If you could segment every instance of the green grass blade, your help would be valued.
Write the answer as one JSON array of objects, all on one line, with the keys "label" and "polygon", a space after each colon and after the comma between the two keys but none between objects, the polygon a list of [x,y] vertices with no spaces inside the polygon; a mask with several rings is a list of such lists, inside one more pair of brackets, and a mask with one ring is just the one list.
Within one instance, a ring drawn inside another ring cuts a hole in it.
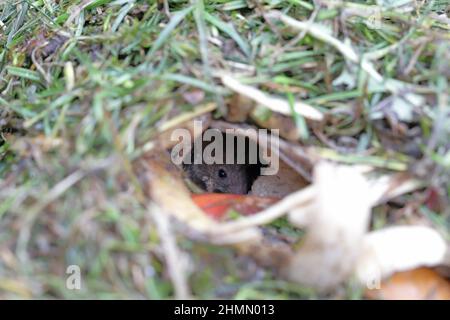
[{"label": "green grass blade", "polygon": [[251,49],[249,44],[240,36],[232,26],[225,23],[218,18],[206,12],[205,13],[205,19],[210,23],[217,27],[220,30],[225,33],[233,39],[241,49],[246,56],[250,57],[251,53]]},{"label": "green grass blade", "polygon": [[191,6],[183,10],[179,11],[174,14],[165,28],[160,34],[149,51],[147,56],[152,56],[157,50],[161,48],[163,44],[167,41],[169,37],[172,32],[183,19],[192,11],[194,7],[192,6]]},{"label": "green grass blade", "polygon": [[23,68],[10,66],[7,66],[6,69],[8,72],[8,74],[22,78],[31,80],[36,81],[40,81],[40,77],[38,72]]}]

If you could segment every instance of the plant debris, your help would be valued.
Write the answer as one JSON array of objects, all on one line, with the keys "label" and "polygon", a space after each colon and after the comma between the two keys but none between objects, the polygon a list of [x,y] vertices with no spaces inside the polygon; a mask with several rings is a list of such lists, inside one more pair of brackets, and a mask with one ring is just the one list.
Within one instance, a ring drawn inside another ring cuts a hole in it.
[{"label": "plant debris", "polygon": [[[448,299],[449,268],[450,212],[450,107],[449,82],[450,23],[448,5],[445,1],[218,1],[214,0],[192,1],[1,1],[0,11],[0,299],[224,299],[308,299],[312,298],[423,299]],[[258,145],[264,156],[258,159],[258,172],[241,188],[212,186],[220,171],[205,169],[200,178],[206,185],[195,186],[179,164],[170,157],[179,142],[172,134],[183,128],[194,142],[206,129],[237,130],[238,136]],[[68,271],[81,269],[82,289],[68,290]],[[273,168],[280,169],[273,175],[262,174]],[[196,130],[195,121],[202,121],[202,130]]]}]

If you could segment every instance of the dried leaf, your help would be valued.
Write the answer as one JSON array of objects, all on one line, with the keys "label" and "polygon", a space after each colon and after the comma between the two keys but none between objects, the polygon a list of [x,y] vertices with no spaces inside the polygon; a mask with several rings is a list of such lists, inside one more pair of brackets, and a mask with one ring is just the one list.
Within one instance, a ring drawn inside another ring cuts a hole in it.
[{"label": "dried leaf", "polygon": [[[371,204],[369,183],[360,171],[353,167],[339,166],[323,162],[316,165],[314,173],[315,202],[305,211],[291,213],[290,220],[295,221],[299,218],[294,216],[303,213],[308,214],[308,232],[302,245],[282,271],[287,278],[305,285],[313,287],[321,291],[331,290],[349,278],[354,270],[354,266],[362,250],[362,243],[368,224]],[[312,210],[315,214],[309,214]]]},{"label": "dried leaf", "polygon": [[192,202],[189,192],[182,179],[181,172],[171,161],[168,153],[164,150],[159,150],[146,155],[139,163],[139,176],[142,178],[144,187],[146,187],[148,192],[156,203],[168,212],[175,215],[181,221],[199,231],[207,231],[215,222],[208,217]]},{"label": "dried leaf", "polygon": [[409,192],[418,186],[413,180],[396,175],[379,177],[371,180],[363,174],[369,168],[360,166],[333,165],[325,162],[320,162],[315,166],[313,184],[307,188],[312,192],[310,203],[305,203],[289,209],[289,220],[298,227],[307,227],[307,233],[302,245],[281,272],[289,279],[313,287],[321,291],[333,290],[356,273],[361,283],[370,285],[375,280],[389,275],[393,272],[424,265],[436,265],[443,262],[447,247],[443,239],[432,229],[421,227],[398,227],[366,234],[371,209],[374,205],[404,192]]},{"label": "dried leaf", "polygon": [[363,251],[356,265],[356,271],[358,278],[363,284],[372,283],[389,276],[395,272],[408,270],[423,266],[436,266],[444,262],[448,246],[440,234],[432,228],[421,226],[397,226],[383,229],[372,232],[365,237],[363,243]]},{"label": "dried leaf", "polygon": [[277,198],[259,197],[246,195],[224,194],[211,193],[207,194],[192,195],[192,198],[197,205],[211,217],[219,220],[225,218],[225,214],[231,210],[234,210],[244,215],[250,215],[258,212],[266,208],[278,200]]},{"label": "dried leaf", "polygon": [[426,268],[420,268],[414,270],[396,273],[388,279],[382,282],[379,289],[366,290],[365,295],[368,298],[373,299],[396,300],[450,300],[450,282],[442,277],[434,270]]},{"label": "dried leaf", "polygon": [[226,120],[232,122],[244,122],[248,117],[249,113],[253,110],[254,106],[254,102],[249,98],[239,94],[234,94],[230,100],[228,106],[228,112],[226,116]]},{"label": "dried leaf", "polygon": [[194,89],[183,93],[182,96],[186,102],[190,103],[188,104],[196,105],[203,101],[203,100],[205,96],[205,92],[202,90],[198,89]]}]

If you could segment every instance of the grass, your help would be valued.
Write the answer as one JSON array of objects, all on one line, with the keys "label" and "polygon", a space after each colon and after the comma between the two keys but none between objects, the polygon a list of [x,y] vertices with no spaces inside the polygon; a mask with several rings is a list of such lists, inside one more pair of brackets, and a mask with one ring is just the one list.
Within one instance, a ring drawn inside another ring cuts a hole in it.
[{"label": "grass", "polygon": [[[214,103],[219,107],[214,115],[221,116],[232,93],[215,76],[215,70],[224,69],[240,75],[243,82],[258,86],[271,95],[305,102],[328,114],[321,128],[312,130],[305,119],[294,113],[293,118],[302,133],[302,143],[319,146],[329,158],[347,163],[368,163],[382,168],[415,173],[427,186],[438,189],[442,204],[435,209],[418,209],[417,214],[429,217],[449,234],[450,162],[449,72],[450,24],[441,13],[449,13],[447,1],[429,1],[416,8],[410,0],[411,12],[404,12],[391,1],[393,8],[381,8],[381,27],[374,28],[367,24],[364,14],[373,8],[374,2],[359,1],[333,6],[326,0],[319,9],[311,1],[283,0],[250,1],[234,0],[169,1],[167,13],[163,1],[116,0],[93,0],[87,1],[8,0],[0,2],[0,122],[2,133],[0,158],[0,298],[171,298],[174,294],[160,249],[157,232],[135,194],[135,180],[127,166],[172,115],[197,110],[183,96],[195,88],[205,92],[203,103]],[[317,295],[301,286],[285,282],[230,249],[198,243],[179,234],[178,245],[190,255],[190,287],[197,298],[311,298]],[[319,27],[333,29],[332,36],[341,41],[348,40],[358,57],[367,57],[384,81],[377,83],[362,67],[361,61],[352,61],[330,43],[307,32],[298,31],[268,16],[271,10],[278,10],[299,21],[313,20]],[[83,269],[82,291],[72,291],[65,288],[66,267],[74,263]],[[403,202],[424,201],[426,189]],[[398,99],[391,101],[393,90],[389,81],[394,81]],[[409,151],[408,146],[419,151],[418,155]],[[398,210],[387,205],[386,212]]]}]

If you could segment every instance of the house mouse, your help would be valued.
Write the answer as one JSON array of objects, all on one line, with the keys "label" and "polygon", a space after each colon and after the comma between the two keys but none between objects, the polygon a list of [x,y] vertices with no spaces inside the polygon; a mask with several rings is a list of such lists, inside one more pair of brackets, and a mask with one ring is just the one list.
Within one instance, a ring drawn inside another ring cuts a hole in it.
[{"label": "house mouse", "polygon": [[247,165],[243,164],[191,164],[184,166],[190,179],[208,192],[221,193],[246,194],[250,187],[249,183],[250,183],[249,175]]},{"label": "house mouse", "polygon": [[[250,189],[253,182],[259,174],[260,165],[249,164],[246,156],[244,163],[237,163],[237,155],[238,151],[235,143],[234,156],[235,154],[234,164],[225,164],[226,147],[224,146],[222,164],[207,164],[203,162],[198,164],[194,164],[194,147],[190,152],[189,156],[191,160],[189,164],[184,164],[183,167],[191,181],[208,192],[217,193],[247,194]],[[212,142],[202,141],[202,150]],[[224,133],[222,133],[223,137],[224,142],[228,136]],[[246,140],[247,145],[245,149],[247,153],[249,142]]]}]

